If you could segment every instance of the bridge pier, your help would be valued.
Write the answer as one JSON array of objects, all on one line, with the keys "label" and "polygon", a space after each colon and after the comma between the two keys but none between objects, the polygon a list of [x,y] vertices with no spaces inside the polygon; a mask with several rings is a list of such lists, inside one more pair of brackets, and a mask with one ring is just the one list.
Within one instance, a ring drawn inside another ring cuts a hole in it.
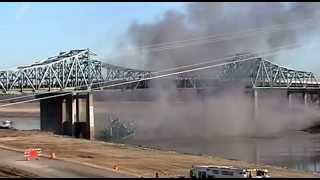
[{"label": "bridge pier", "polygon": [[254,120],[256,121],[258,116],[259,108],[258,94],[258,90],[256,89],[254,89]]},{"label": "bridge pier", "polygon": [[292,106],[292,94],[288,92],[287,91],[288,103],[290,109]]},{"label": "bridge pier", "polygon": [[308,105],[308,93],[304,92],[306,93],[303,93],[304,103],[305,107],[309,106]]},{"label": "bridge pier", "polygon": [[251,133],[256,134],[257,134],[257,128],[259,123],[258,122],[259,118],[258,120],[259,114],[259,96],[258,89],[255,89],[254,87],[253,92],[253,103],[252,124],[253,129],[252,129]]},{"label": "bridge pier", "polygon": [[287,92],[289,104],[289,106],[292,106],[297,103],[306,107],[307,108],[311,106],[318,106],[319,109],[320,105],[320,93],[319,89],[288,89]]},{"label": "bridge pier", "polygon": [[288,90],[287,93],[288,102],[289,108],[293,107],[296,104],[305,105],[303,106],[308,107],[309,98],[311,97],[311,93],[310,95],[309,93],[304,91],[300,91]]},{"label": "bridge pier", "polygon": [[93,140],[94,138],[94,120],[93,97],[91,93],[85,93],[79,94],[73,94],[47,99],[40,100],[40,129],[43,131],[47,131],[55,133],[55,134],[73,136],[79,138],[83,138]]}]

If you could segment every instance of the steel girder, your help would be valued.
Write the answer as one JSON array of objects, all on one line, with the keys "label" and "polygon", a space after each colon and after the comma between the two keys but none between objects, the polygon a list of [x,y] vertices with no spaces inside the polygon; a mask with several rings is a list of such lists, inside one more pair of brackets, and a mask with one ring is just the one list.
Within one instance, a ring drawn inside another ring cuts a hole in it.
[{"label": "steel girder", "polygon": [[99,80],[96,75],[100,73],[99,72],[100,62],[96,61],[88,61],[90,55],[92,55],[89,50],[74,50],[67,53],[64,52],[59,54],[58,56],[49,58],[45,61],[36,63],[28,66],[19,66],[16,70],[6,71],[0,71],[0,84],[2,93],[8,94],[23,93],[29,93],[31,92],[36,93],[42,91],[50,91],[54,89],[59,89],[61,90],[66,89],[72,89],[76,86],[89,86],[93,83]]},{"label": "steel girder", "polygon": [[256,71],[252,74],[250,79],[253,87],[256,88],[291,88],[289,89],[296,88],[313,88],[320,89],[320,84],[318,80],[312,72],[307,72],[294,70],[277,65],[276,65],[271,62],[267,60],[263,60],[261,59],[258,64]]},{"label": "steel girder", "polygon": [[113,65],[107,63],[103,63],[102,66],[102,72],[105,76],[104,75],[104,80],[105,82],[112,81],[116,81],[120,80],[125,81],[131,81],[145,78],[149,78],[152,76],[152,72],[150,71],[140,70],[136,69],[132,69],[119,66]]},{"label": "steel girder", "polygon": [[[102,72],[103,76],[101,82],[98,87],[106,87],[114,89],[125,89],[129,88],[130,89],[134,89],[142,87],[144,88],[148,87],[148,85],[147,81],[149,81],[150,80],[138,81],[143,79],[150,78],[154,76],[152,71],[149,71],[134,69],[114,65],[106,63],[102,63]],[[120,84],[121,85],[113,86],[116,84]],[[132,82],[126,84],[125,82]]]},{"label": "steel girder", "polygon": [[[81,50],[72,50],[68,52],[62,52],[57,56],[49,58],[44,61],[35,63],[28,66],[21,66],[14,70],[10,70],[0,71],[0,90],[2,94],[33,93],[37,93],[45,91],[63,91],[86,90],[116,83],[139,80],[156,76],[155,72],[134,69],[103,63],[95,59],[95,54],[88,49]],[[265,59],[261,58],[254,54],[248,53],[242,53],[228,60],[229,63],[220,67],[220,71],[214,75],[202,75],[191,73],[182,73],[174,77],[177,83],[178,87],[189,88],[200,88],[214,85],[218,82],[238,82],[243,81],[253,88],[316,88],[320,89],[320,84],[318,80],[312,72],[297,71],[277,65]],[[146,87],[143,82],[137,82],[133,85],[127,86],[131,88],[141,86]],[[247,61],[239,61],[239,60],[251,58]]]},{"label": "steel girder", "polygon": [[68,52],[62,52],[57,56],[49,58],[44,61],[35,63],[28,66],[21,66],[14,70],[10,70],[0,71],[0,90],[2,94],[38,93],[45,91],[64,91],[85,90],[89,90],[94,87],[98,87],[104,84],[104,82],[118,81],[119,80],[126,81],[149,77],[151,76],[151,72],[149,71],[136,70],[108,64],[100,62],[93,57],[97,56],[88,49],[84,49],[82,50],[72,50]]},{"label": "steel girder", "polygon": [[252,59],[249,61],[236,62],[236,60],[240,60],[243,58],[249,58],[243,56],[239,58],[234,59],[235,62],[230,64],[225,65],[222,72],[220,77],[222,81],[243,81],[248,83],[247,85],[253,88],[284,88],[288,89],[301,88],[311,88],[320,89],[320,83],[319,81],[312,72],[299,71],[280,66],[273,63],[268,60],[258,57],[253,54],[250,55]]}]

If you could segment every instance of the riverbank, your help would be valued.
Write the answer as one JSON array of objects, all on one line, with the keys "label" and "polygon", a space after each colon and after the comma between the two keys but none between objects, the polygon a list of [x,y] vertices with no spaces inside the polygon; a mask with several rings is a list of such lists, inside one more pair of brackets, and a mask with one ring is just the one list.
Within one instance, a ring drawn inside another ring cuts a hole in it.
[{"label": "riverbank", "polygon": [[[39,118],[40,116],[40,110],[39,103],[26,103],[24,104],[19,104],[12,106],[4,107],[0,108],[0,116],[3,118],[11,117],[16,118]],[[5,105],[2,103],[0,103],[0,105]]]},{"label": "riverbank", "polygon": [[118,165],[120,173],[146,177],[153,177],[157,171],[161,177],[172,177],[183,176],[188,177],[190,168],[194,164],[205,164],[224,165],[245,168],[253,168],[257,167],[262,168],[267,168],[271,173],[273,177],[320,177],[308,172],[294,170],[267,165],[255,164],[234,160],[229,160],[217,157],[205,156],[200,156],[183,154],[171,151],[164,151],[140,147],[131,146],[122,144],[116,144],[99,141],[90,141],[82,139],[77,139],[54,135],[53,134],[36,131],[26,131],[4,130],[0,130],[0,143],[4,146],[21,150],[22,151],[28,148],[42,148],[44,153],[54,152],[59,159],[73,161],[102,168],[111,169],[114,165]]}]

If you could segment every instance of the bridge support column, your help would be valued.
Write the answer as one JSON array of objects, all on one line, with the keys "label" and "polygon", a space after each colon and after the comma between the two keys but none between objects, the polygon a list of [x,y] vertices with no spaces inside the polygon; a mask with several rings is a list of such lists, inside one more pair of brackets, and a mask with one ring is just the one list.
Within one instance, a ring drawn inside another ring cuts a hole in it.
[{"label": "bridge support column", "polygon": [[88,111],[88,115],[87,113],[89,126],[90,135],[89,139],[92,140],[94,140],[95,131],[94,130],[94,111],[93,96],[91,93],[88,93],[87,98],[88,103],[87,105]]},{"label": "bridge support column", "polygon": [[40,100],[40,112],[41,116],[40,118],[41,130],[55,133],[55,134],[72,136],[80,138],[84,138],[92,140],[94,139],[94,116],[93,101],[93,97],[91,93],[86,93],[82,94],[77,94],[69,95],[47,99]]},{"label": "bridge support column", "polygon": [[259,108],[258,93],[257,89],[254,89],[254,120],[257,120],[258,116]]},{"label": "bridge support column", "polygon": [[257,133],[258,122],[259,108],[259,101],[258,96],[259,98],[258,91],[257,89],[253,89],[253,112],[252,117],[253,115],[252,120],[252,131],[249,133],[253,133],[255,136]]},{"label": "bridge support column", "polygon": [[292,106],[292,93],[288,92],[287,96],[288,98],[288,103],[290,109]]},{"label": "bridge support column", "polygon": [[68,95],[63,98],[61,98],[62,104],[62,126],[63,130],[62,133],[63,135],[67,135],[72,136],[73,134],[73,118],[72,114],[73,108],[72,109],[73,103],[72,103],[74,100],[72,95]]},{"label": "bridge support column", "polygon": [[75,131],[76,133],[76,130],[75,125],[77,121],[78,117],[77,116],[77,101],[76,97],[78,96],[74,95],[72,97],[71,107],[72,105],[71,118],[72,116],[71,122],[72,120],[72,136],[74,136],[75,138],[76,134]]},{"label": "bridge support column", "polygon": [[320,94],[317,94],[317,104],[316,104],[319,109],[320,107]]},{"label": "bridge support column", "polygon": [[[63,132],[63,128],[62,126],[63,122],[63,118],[64,112],[62,111],[63,107],[62,98],[60,97],[55,97],[57,98],[45,99],[41,100],[40,103],[40,129],[44,131],[47,131],[52,132],[56,134],[62,134]],[[45,97],[40,95],[39,95],[36,97]]]},{"label": "bridge support column", "polygon": [[305,107],[309,106],[308,105],[308,94],[306,93],[303,94],[304,102]]}]

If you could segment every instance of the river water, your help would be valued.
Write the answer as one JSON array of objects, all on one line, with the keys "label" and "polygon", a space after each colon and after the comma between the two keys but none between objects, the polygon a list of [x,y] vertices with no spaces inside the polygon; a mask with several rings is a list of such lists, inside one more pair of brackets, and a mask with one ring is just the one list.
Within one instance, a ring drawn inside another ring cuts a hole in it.
[{"label": "river water", "polygon": [[[155,139],[135,138],[122,141],[125,143],[129,144],[146,146],[166,150],[174,150],[181,153],[200,154],[223,157],[229,159],[236,159],[251,162],[255,162],[291,168],[316,172],[320,172],[320,134],[312,134],[300,131],[291,131],[278,134],[276,134],[272,137],[255,138],[245,137],[220,137],[202,138],[193,137],[192,139],[188,138],[175,138]],[[6,118],[1,120],[13,120],[15,128],[22,130],[40,129],[40,121],[36,118]]]}]

